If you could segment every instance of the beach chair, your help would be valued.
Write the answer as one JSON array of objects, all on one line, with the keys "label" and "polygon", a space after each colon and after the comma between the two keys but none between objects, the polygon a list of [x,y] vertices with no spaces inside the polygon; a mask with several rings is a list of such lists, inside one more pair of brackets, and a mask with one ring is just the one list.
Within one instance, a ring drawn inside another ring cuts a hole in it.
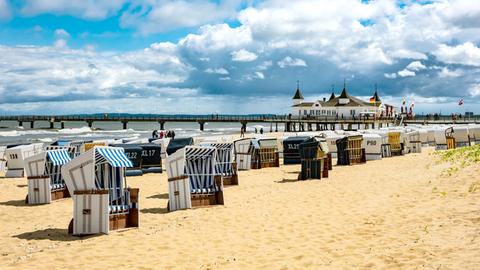
[{"label": "beach chair", "polygon": [[465,126],[454,126],[456,127],[451,127],[445,130],[445,135],[447,142],[447,149],[452,149],[470,146],[471,142],[469,132],[469,128]]},{"label": "beach chair", "polygon": [[125,169],[132,167],[132,163],[125,154],[124,149],[117,147],[110,147],[94,146],[90,150],[78,156],[62,167],[62,174],[68,189],[73,198],[74,214],[68,228],[69,233],[75,235],[89,235],[103,233],[107,234],[112,230],[116,230],[135,227],[139,227],[139,207],[138,202],[139,188],[128,188],[125,175]]},{"label": "beach chair", "polygon": [[422,149],[422,142],[420,138],[420,132],[418,131],[409,131],[411,132],[407,132],[406,135],[408,139],[409,144],[408,145],[408,153],[421,153]]},{"label": "beach chair", "polygon": [[252,167],[252,160],[253,152],[252,138],[244,138],[246,139],[242,139],[234,141],[234,149],[235,161],[237,165],[237,169],[240,170],[250,170]]},{"label": "beach chair", "polygon": [[127,157],[131,162],[132,166],[126,169],[125,175],[128,177],[129,176],[141,176],[143,175],[142,166],[142,147],[139,146],[134,144],[117,144],[113,146],[116,147],[120,147],[124,149],[124,152]]},{"label": "beach chair", "polygon": [[24,166],[24,159],[39,153],[43,151],[43,144],[30,144],[26,145],[20,145],[9,148],[8,146],[5,152],[5,158],[7,166],[7,171],[4,177],[11,178],[20,178],[24,177],[25,173]]},{"label": "beach chair", "polygon": [[[299,146],[299,151],[301,162],[301,171],[298,177],[299,180],[316,179],[327,178],[329,169],[328,160],[328,144],[325,139],[317,137],[313,137],[302,142]],[[331,163],[331,154],[330,156],[330,165]]]},{"label": "beach chair", "polygon": [[351,165],[365,163],[366,161],[365,149],[361,147],[363,139],[362,135],[348,135],[341,139],[337,140],[337,165]]},{"label": "beach chair", "polygon": [[[448,148],[447,141],[446,136],[447,138],[446,129],[442,128],[437,128],[434,133],[435,141],[435,150],[447,150]],[[453,143],[452,145],[449,147],[453,147]]]},{"label": "beach chair", "polygon": [[157,144],[161,146],[161,159],[164,160],[167,158],[167,151],[166,151],[170,141],[170,138],[163,138],[161,139],[157,139],[150,142],[156,144]]},{"label": "beach chair", "polygon": [[312,137],[302,136],[296,136],[292,137],[289,137],[283,140],[283,164],[285,165],[296,164],[301,164],[301,161],[299,149],[299,145],[303,142],[311,138]]},{"label": "beach chair", "polygon": [[96,146],[106,146],[108,145],[107,142],[103,141],[96,141],[94,142],[87,142],[83,144],[83,149],[82,153],[88,151]]},{"label": "beach chair", "polygon": [[392,156],[398,156],[403,155],[404,148],[404,144],[401,141],[401,133],[398,131],[390,131],[392,132],[388,132],[387,137],[388,135],[388,143],[390,146],[391,157]]},{"label": "beach chair", "polygon": [[70,195],[64,181],[61,171],[62,166],[71,161],[71,154],[65,149],[58,149],[56,150],[49,150],[29,157],[24,160],[25,167],[28,183],[28,194],[25,200],[26,204],[47,204],[54,200],[70,197]]},{"label": "beach chair", "polygon": [[161,145],[157,144],[149,143],[145,143],[147,144],[141,144],[137,145],[142,148],[141,157],[142,160],[141,165],[141,169],[143,173],[162,173],[162,166],[161,149]]},{"label": "beach chair", "polygon": [[166,151],[168,156],[172,154],[178,150],[184,147],[195,144],[193,138],[189,137],[187,138],[177,138],[170,140]]},{"label": "beach chair", "polygon": [[469,137],[470,145],[476,145],[480,144],[480,126],[478,125],[468,126],[469,132]]},{"label": "beach chair", "polygon": [[5,173],[6,169],[6,161],[5,156],[6,146],[0,146],[0,171],[1,173]]},{"label": "beach chair", "polygon": [[372,160],[378,160],[382,159],[382,136],[378,134],[368,133],[364,133],[366,134],[363,134],[362,146],[365,150],[366,159],[367,161]]},{"label": "beach chair", "polygon": [[221,176],[222,180],[224,186],[231,185],[237,185],[239,184],[238,180],[237,167],[236,163],[234,161],[234,143],[225,143],[215,142],[213,143],[202,143],[201,145],[211,146],[216,148],[217,152],[216,157],[216,172]]},{"label": "beach chair", "polygon": [[223,189],[223,183],[220,175],[216,173],[217,152],[216,148],[211,146],[185,146],[168,156],[166,162],[166,168],[168,176],[169,196],[168,210],[173,211],[198,207],[224,204]]},{"label": "beach chair", "polygon": [[271,167],[279,167],[279,155],[277,145],[277,140],[274,138],[270,138],[268,139],[256,139],[252,140],[253,151],[252,160],[252,169],[259,169]]},{"label": "beach chair", "polygon": [[68,145],[48,145],[44,147],[45,152],[46,151],[57,150],[66,150],[71,158],[75,158],[73,157],[77,156],[77,147]]}]

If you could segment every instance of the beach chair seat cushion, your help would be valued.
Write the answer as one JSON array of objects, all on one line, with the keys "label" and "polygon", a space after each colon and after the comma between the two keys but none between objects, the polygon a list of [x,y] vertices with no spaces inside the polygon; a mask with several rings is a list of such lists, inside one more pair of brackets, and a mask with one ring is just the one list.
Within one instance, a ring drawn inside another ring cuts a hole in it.
[{"label": "beach chair seat cushion", "polygon": [[64,183],[57,183],[52,185],[51,184],[51,189],[54,190],[64,189],[66,187]]},{"label": "beach chair seat cushion", "polygon": [[110,214],[119,213],[127,212],[129,209],[130,208],[129,205],[110,205],[109,208],[109,212]]}]

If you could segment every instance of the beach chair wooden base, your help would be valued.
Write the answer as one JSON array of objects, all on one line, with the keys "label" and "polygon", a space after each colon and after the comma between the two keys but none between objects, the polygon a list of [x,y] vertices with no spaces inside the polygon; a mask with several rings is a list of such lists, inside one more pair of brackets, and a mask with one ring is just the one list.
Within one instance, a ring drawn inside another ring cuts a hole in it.
[{"label": "beach chair wooden base", "polygon": [[325,161],[325,166],[327,170],[327,178],[328,176],[328,170],[332,170],[333,169],[332,160],[332,154],[330,153],[328,153],[326,158]]},{"label": "beach chair wooden base", "polygon": [[327,157],[323,159],[313,160],[302,160],[301,163],[301,167],[302,167],[301,171],[298,176],[298,180],[308,180],[317,179],[319,180],[323,178],[328,178],[329,174],[329,170],[327,166],[326,165],[327,161]]},{"label": "beach chair wooden base", "polygon": [[[54,190],[56,191],[51,191],[51,201],[58,200],[71,197],[69,192],[67,188],[63,188],[65,189]],[[28,201],[29,196],[27,195],[26,194],[25,203],[27,204],[29,203],[29,199]]]},{"label": "beach chair wooden base", "polygon": [[280,167],[279,156],[278,152],[277,154],[276,152],[274,159],[267,162],[261,160],[252,163],[252,169],[259,169],[275,167]]},{"label": "beach chair wooden base", "polygon": [[392,158],[394,156],[401,156],[405,153],[403,153],[404,148],[403,143],[399,144],[390,144],[390,149]]},{"label": "beach chair wooden base", "polygon": [[[170,199],[167,205],[168,212],[174,211],[182,209],[193,208],[206,207],[216,205],[224,205],[224,197],[223,190],[221,189],[218,192],[201,194],[190,193],[190,203],[184,203],[188,206],[172,210],[171,208]],[[219,176],[215,176],[215,181],[217,186],[220,187],[222,186],[222,178]],[[175,189],[174,193],[177,197],[184,193],[188,190],[181,190]],[[189,180],[185,177],[182,177],[178,179],[169,179],[170,182],[177,181],[184,179]],[[178,186],[182,187],[185,185],[181,184]]]},{"label": "beach chair wooden base", "polygon": [[[122,230],[130,228],[139,228],[139,215],[138,202],[139,188],[130,188],[130,201],[132,207],[128,209],[128,212],[122,213],[114,213],[108,214],[108,230],[102,233],[109,233],[109,231],[115,231]],[[92,191],[76,191],[74,195],[96,195],[101,196],[107,194],[105,190]],[[86,233],[74,234],[74,219],[71,219],[68,228],[68,233],[76,236],[80,236],[93,235],[97,233]],[[88,217],[93,210],[89,209],[84,209],[83,211]],[[95,221],[91,218],[89,222]],[[108,211],[108,209],[104,209],[104,211]]]},{"label": "beach chair wooden base", "polygon": [[223,184],[224,186],[237,185],[239,184],[238,179],[238,175],[236,174],[228,176],[222,176]]}]

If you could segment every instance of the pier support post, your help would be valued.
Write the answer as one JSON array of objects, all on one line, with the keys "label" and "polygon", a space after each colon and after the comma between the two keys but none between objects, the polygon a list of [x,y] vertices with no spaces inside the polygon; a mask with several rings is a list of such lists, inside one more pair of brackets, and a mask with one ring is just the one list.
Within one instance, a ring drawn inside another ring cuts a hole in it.
[{"label": "pier support post", "polygon": [[275,132],[278,132],[278,122],[276,122],[275,125]]},{"label": "pier support post", "polygon": [[160,126],[160,130],[164,130],[165,126],[165,122],[164,121],[160,121],[158,122]]},{"label": "pier support post", "polygon": [[61,121],[61,129],[65,129],[65,122],[63,121]]},{"label": "pier support post", "polygon": [[18,121],[18,126],[21,127],[23,126],[23,122],[22,121]]},{"label": "pier support post", "polygon": [[372,125],[372,129],[375,129],[375,122],[373,122]]},{"label": "pier support post", "polygon": [[200,126],[200,131],[204,131],[204,126],[205,122],[201,121],[198,122]]},{"label": "pier support post", "polygon": [[30,128],[33,129],[34,129],[34,121],[31,121],[30,124]]},{"label": "pier support post", "polygon": [[50,129],[54,129],[54,124],[55,122],[54,121],[50,121],[50,126],[49,127]]},{"label": "pier support post", "polygon": [[126,130],[128,127],[128,121],[122,121],[122,125],[124,130]]},{"label": "pier support post", "polygon": [[93,127],[93,121],[87,121],[88,127],[91,128]]}]

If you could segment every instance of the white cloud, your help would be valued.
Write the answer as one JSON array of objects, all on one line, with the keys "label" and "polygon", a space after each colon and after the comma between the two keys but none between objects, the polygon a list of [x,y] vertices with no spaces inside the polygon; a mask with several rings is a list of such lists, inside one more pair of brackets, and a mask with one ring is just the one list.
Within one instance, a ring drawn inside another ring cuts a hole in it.
[{"label": "white cloud", "polygon": [[232,61],[241,62],[250,62],[256,60],[258,56],[254,53],[248,51],[244,49],[240,49],[242,50],[235,51],[231,53],[232,57]]},{"label": "white cloud", "polygon": [[419,71],[427,68],[425,67],[427,66],[423,65],[420,61],[416,61],[412,62],[408,65],[407,65],[406,69],[413,71]]},{"label": "white cloud", "polygon": [[62,29],[56,29],[54,33],[57,38],[69,38],[70,36],[70,35],[66,30]]},{"label": "white cloud", "polygon": [[395,73],[384,73],[384,77],[388,78],[389,79],[393,79],[397,78],[397,74]]},{"label": "white cloud", "polygon": [[480,97],[480,84],[475,84],[471,85],[471,86],[469,90],[469,94],[473,97]]},{"label": "white cloud", "polygon": [[208,73],[213,74],[228,75],[229,74],[228,70],[227,70],[223,68],[217,68],[211,69],[213,68],[209,68],[204,71],[204,72]]},{"label": "white cloud", "polygon": [[59,39],[55,41],[54,46],[54,47],[59,49],[66,48],[67,46],[67,41],[64,39]]},{"label": "white cloud", "polygon": [[263,73],[261,72],[255,72],[255,76],[256,74],[257,78],[262,79],[266,78],[265,77]]},{"label": "white cloud", "polygon": [[117,13],[127,1],[125,0],[54,0],[56,1],[48,0],[25,0],[22,8],[21,9],[22,14],[28,16],[33,16],[46,13],[52,13],[58,15],[68,15],[75,16],[86,19],[100,20]]},{"label": "white cloud", "polygon": [[272,61],[268,60],[270,61],[265,61],[259,65],[257,67],[258,70],[262,71],[267,70],[273,65]]},{"label": "white cloud", "polygon": [[217,22],[221,22],[225,19],[234,18],[238,7],[241,2],[240,0],[228,0],[217,3],[212,1],[198,0],[192,0],[188,1],[180,0],[174,1],[169,0],[165,1],[142,1],[132,4],[127,11],[122,14],[121,21],[123,27],[133,27],[139,29],[142,33],[146,34],[164,32],[179,28],[200,26],[208,23]]},{"label": "white cloud", "polygon": [[8,0],[0,0],[0,20],[7,19],[9,19],[11,16],[11,8],[9,4]]},{"label": "white cloud", "polygon": [[[0,96],[0,103],[8,103],[75,100],[132,96],[150,97],[155,96],[176,95],[188,92],[174,88],[168,88],[169,84],[183,82],[191,68],[180,61],[177,56],[171,55],[169,51],[156,50],[148,48],[143,50],[121,54],[103,53],[85,50],[71,50],[58,40],[55,47],[37,47],[33,46],[19,47],[0,46],[0,55],[4,55],[0,64],[0,71],[2,83],[7,91]],[[189,92],[193,95],[198,92]]]},{"label": "white cloud", "polygon": [[417,74],[413,71],[406,69],[402,70],[397,73],[400,77],[411,77],[416,75]]},{"label": "white cloud", "polygon": [[443,67],[438,74],[439,77],[442,78],[454,78],[462,76],[464,73],[463,71],[459,69],[453,70],[448,69],[447,67]]},{"label": "white cloud", "polygon": [[293,58],[289,56],[286,57],[280,61],[277,62],[277,63],[280,68],[291,67],[307,67],[307,65],[305,61],[301,59],[297,58]]},{"label": "white cloud", "polygon": [[444,44],[440,44],[438,48],[434,53],[434,54],[440,61],[451,64],[458,64],[476,66],[480,66],[480,49],[471,42],[467,42],[461,45],[453,46],[449,46]]},{"label": "white cloud", "polygon": [[225,49],[234,49],[242,47],[252,42],[252,34],[250,28],[241,26],[242,27],[232,28],[227,24],[220,24],[216,25],[207,25],[200,27],[198,34],[189,34],[184,38],[180,40],[179,45],[180,45],[190,50],[201,52],[208,52]]}]

